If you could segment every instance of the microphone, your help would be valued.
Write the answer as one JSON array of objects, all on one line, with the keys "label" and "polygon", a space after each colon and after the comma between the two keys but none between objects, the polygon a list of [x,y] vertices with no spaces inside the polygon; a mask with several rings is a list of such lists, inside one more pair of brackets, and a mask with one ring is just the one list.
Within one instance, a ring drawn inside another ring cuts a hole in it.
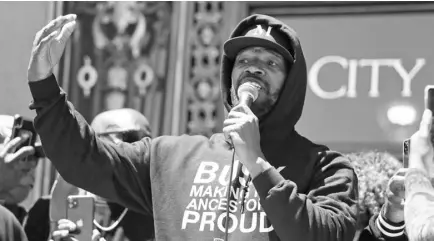
[{"label": "microphone", "polygon": [[[242,84],[238,89],[237,93],[239,101],[239,105],[243,104],[250,107],[253,102],[258,98],[259,92],[260,87],[255,86],[248,82]],[[241,213],[244,213],[245,206],[244,201],[245,203],[246,194],[248,190],[249,182],[251,181],[251,177],[252,176],[248,175],[245,180],[246,182],[243,188],[243,192],[239,191],[239,195],[243,195],[241,198],[241,208],[240,206]],[[240,162],[238,165],[238,169],[236,173],[235,182],[236,180],[235,188],[240,188],[241,184],[239,180],[242,174],[243,176],[242,167],[243,166]],[[234,160],[232,160],[230,179],[230,185],[232,188],[232,175]],[[233,150],[233,144],[231,139],[229,138],[228,144],[229,144]],[[230,200],[233,198],[229,198]],[[228,199],[228,203],[230,202]]]},{"label": "microphone", "polygon": [[243,104],[249,107],[250,107],[253,102],[258,98],[260,88],[257,87],[248,82],[247,83],[243,83],[238,89],[237,93],[239,101],[239,104]]}]

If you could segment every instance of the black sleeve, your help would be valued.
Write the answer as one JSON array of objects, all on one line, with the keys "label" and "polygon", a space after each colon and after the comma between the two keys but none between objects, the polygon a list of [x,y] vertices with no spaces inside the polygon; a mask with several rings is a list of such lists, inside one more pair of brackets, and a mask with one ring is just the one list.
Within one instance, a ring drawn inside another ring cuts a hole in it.
[{"label": "black sleeve", "polygon": [[37,201],[29,211],[27,219],[24,228],[26,234],[29,238],[29,241],[47,241],[49,237],[50,229],[49,209],[50,201],[50,197],[44,197],[37,200]]},{"label": "black sleeve", "polygon": [[373,215],[370,219],[367,227],[363,229],[359,237],[358,241],[409,241],[404,231],[403,224],[394,224],[382,218],[380,220],[379,215]]},{"label": "black sleeve", "polygon": [[29,107],[37,112],[34,122],[35,128],[40,137],[45,153],[63,178],[69,183],[107,199],[119,203],[128,208],[143,213],[152,215],[152,205],[150,171],[150,160],[151,138],[146,138],[132,144],[126,143],[116,144],[100,139],[82,116],[67,99],[65,93],[59,86],[54,76],[52,75],[46,79],[35,82],[28,82],[33,98],[33,102]]},{"label": "black sleeve", "polygon": [[356,230],[356,216],[357,210],[356,206],[357,178],[347,159],[338,153],[330,152],[323,152],[319,157],[318,167],[314,175],[315,179],[314,183],[308,195],[298,193],[296,184],[290,180],[286,180],[275,168],[271,168],[257,176],[253,181],[256,188],[261,199],[261,205],[264,209],[277,234],[281,240],[290,240],[294,237],[302,237],[306,241],[322,240],[323,241],[347,241],[353,238]]}]

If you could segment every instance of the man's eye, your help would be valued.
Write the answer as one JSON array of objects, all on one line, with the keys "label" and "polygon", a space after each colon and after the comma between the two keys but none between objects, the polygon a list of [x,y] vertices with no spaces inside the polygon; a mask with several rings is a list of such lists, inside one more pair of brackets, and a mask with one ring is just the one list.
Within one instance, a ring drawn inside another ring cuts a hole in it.
[{"label": "man's eye", "polygon": [[268,64],[271,66],[277,66],[277,63],[273,61],[269,61]]},{"label": "man's eye", "polygon": [[248,60],[246,59],[242,59],[238,60],[238,63],[245,64],[249,63],[248,62]]}]

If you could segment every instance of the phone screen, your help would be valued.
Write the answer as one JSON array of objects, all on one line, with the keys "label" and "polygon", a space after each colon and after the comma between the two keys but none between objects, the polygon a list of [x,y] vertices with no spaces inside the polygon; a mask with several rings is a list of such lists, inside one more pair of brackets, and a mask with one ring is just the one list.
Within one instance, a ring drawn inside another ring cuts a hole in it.
[{"label": "phone screen", "polygon": [[[431,110],[432,113],[434,113],[434,85],[427,85],[425,89],[425,108]],[[431,132],[431,143],[433,143],[434,145],[434,128],[432,125],[431,129],[430,134]]]},{"label": "phone screen", "polygon": [[403,160],[403,164],[404,168],[408,168],[409,157],[410,147],[410,139],[406,139],[405,141],[404,139],[403,146],[403,152],[402,156]]}]

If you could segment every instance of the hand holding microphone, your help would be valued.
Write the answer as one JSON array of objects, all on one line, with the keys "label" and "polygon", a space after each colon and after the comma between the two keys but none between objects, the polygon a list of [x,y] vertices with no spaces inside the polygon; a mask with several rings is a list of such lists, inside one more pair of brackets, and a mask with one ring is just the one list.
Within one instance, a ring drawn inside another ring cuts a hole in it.
[{"label": "hand holding microphone", "polygon": [[262,156],[262,152],[260,146],[260,142],[259,123],[258,119],[250,109],[249,106],[258,98],[258,88],[249,83],[243,83],[237,90],[240,103],[229,112],[228,117],[224,122],[223,132],[229,137],[241,162],[249,169],[258,156]]}]

